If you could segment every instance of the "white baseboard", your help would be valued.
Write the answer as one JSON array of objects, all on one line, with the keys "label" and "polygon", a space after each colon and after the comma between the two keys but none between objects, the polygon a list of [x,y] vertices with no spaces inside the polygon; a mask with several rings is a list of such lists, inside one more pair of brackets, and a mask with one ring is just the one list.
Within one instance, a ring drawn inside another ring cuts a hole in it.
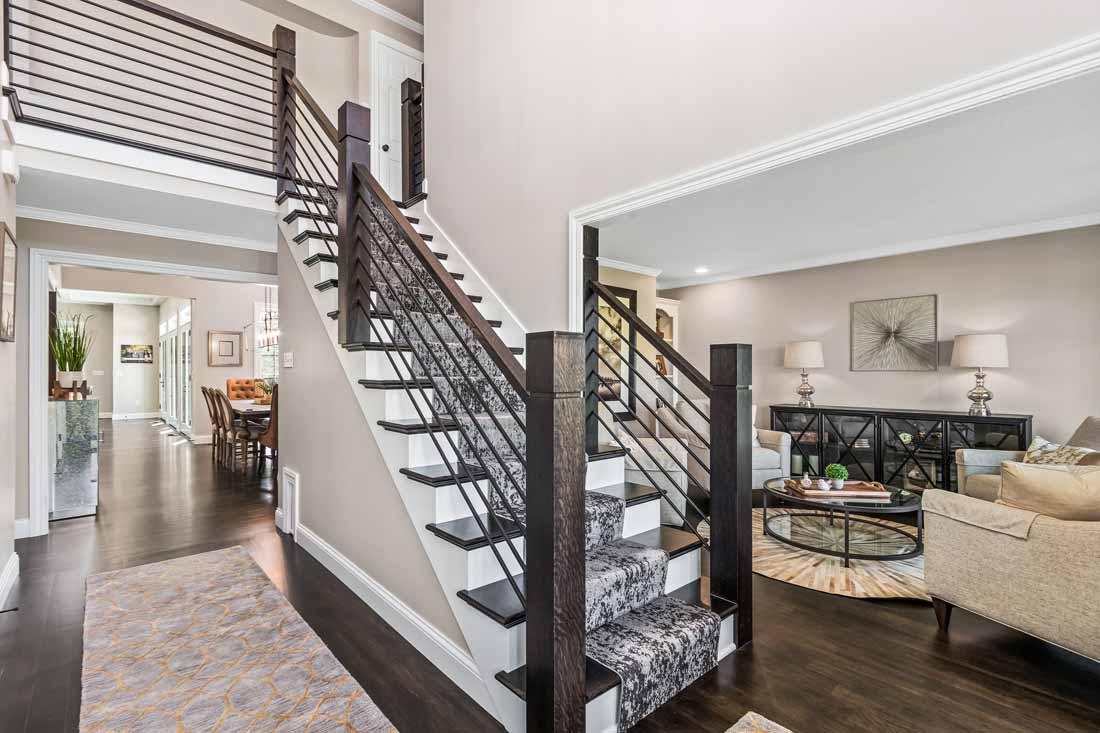
[{"label": "white baseboard", "polygon": [[113,419],[113,414],[110,412],[100,412],[99,415],[99,419]]},{"label": "white baseboard", "polygon": [[161,416],[159,412],[146,412],[144,413],[114,413],[110,416],[112,420],[122,420],[145,419],[157,418]]},{"label": "white baseboard", "polygon": [[210,444],[213,442],[211,434],[203,435],[197,435],[191,435],[190,438],[191,442],[196,445],[203,445]]},{"label": "white baseboard", "polygon": [[7,599],[19,576],[19,558],[17,553],[12,552],[0,573],[0,609],[6,604]]},{"label": "white baseboard", "polygon": [[454,642],[428,621],[305,525],[297,523],[296,542],[336,576],[462,690],[492,715],[494,708],[485,683],[471,655],[457,646]]},{"label": "white baseboard", "polygon": [[31,536],[30,531],[30,522],[29,518],[18,518],[14,520],[14,539],[23,539]]}]

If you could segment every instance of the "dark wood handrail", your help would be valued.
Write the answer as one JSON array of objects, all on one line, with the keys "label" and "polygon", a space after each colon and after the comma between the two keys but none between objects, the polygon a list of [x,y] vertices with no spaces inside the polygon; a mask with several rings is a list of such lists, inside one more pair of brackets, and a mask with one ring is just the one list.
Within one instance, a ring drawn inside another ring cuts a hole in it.
[{"label": "dark wood handrail", "polygon": [[671,362],[673,366],[686,376],[701,392],[708,397],[712,396],[713,388],[711,382],[701,373],[683,356],[658,334],[635,313],[623,305],[611,291],[604,285],[595,281],[589,281],[588,286],[594,289],[605,302],[622,317],[630,323],[632,328]]},{"label": "dark wood handrail", "polygon": [[306,107],[321,126],[323,131],[332,143],[336,145],[338,141],[338,132],[336,127],[322,110],[320,106],[293,72],[284,69],[284,77],[289,85],[293,88],[300,103],[304,103]]},{"label": "dark wood handrail", "polygon": [[273,56],[275,51],[271,46],[235,33],[190,16],[146,0],[118,0],[122,3],[179,23],[195,30],[201,31],[258,52]]},{"label": "dark wood handrail", "polygon": [[406,242],[415,253],[419,261],[431,275],[463,320],[480,342],[490,357],[525,403],[528,399],[526,373],[523,367],[498,335],[438,259],[366,167],[357,162],[354,167],[356,176],[364,190],[359,191],[360,195],[373,195],[386,209],[391,218],[399,228]]}]

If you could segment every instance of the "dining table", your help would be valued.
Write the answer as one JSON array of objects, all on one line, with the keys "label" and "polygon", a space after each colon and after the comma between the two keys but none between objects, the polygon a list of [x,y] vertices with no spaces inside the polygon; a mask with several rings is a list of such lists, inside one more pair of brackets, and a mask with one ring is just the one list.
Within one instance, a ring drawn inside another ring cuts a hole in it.
[{"label": "dining table", "polygon": [[234,417],[238,417],[246,422],[251,421],[258,421],[269,418],[271,413],[271,404],[265,405],[256,404],[252,399],[244,399],[242,400],[231,400],[230,403],[233,410]]}]

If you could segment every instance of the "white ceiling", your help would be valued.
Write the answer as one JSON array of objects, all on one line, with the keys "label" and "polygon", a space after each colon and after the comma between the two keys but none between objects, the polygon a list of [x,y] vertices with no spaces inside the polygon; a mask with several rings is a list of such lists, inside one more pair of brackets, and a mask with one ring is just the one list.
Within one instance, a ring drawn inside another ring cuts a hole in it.
[{"label": "white ceiling", "polygon": [[60,216],[72,223],[96,226],[97,220],[132,223],[139,232],[144,226],[149,234],[272,251],[276,251],[277,221],[272,212],[189,196],[185,196],[25,167],[18,186],[18,213],[22,216],[28,211],[38,210],[40,217]]},{"label": "white ceiling", "polygon": [[[1067,81],[604,221],[599,224],[601,256],[661,271],[657,282],[662,288],[818,266],[1100,222],[1100,72]],[[708,267],[707,274],[695,274],[697,267]]]},{"label": "white ceiling", "polygon": [[120,304],[154,306],[160,305],[166,300],[165,296],[74,289],[68,288],[61,288],[57,290],[59,301],[63,303],[80,304]]}]

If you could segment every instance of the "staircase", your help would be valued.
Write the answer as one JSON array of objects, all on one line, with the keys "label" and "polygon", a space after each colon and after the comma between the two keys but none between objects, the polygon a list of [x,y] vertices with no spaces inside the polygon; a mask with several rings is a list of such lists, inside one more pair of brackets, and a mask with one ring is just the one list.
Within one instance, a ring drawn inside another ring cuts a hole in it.
[{"label": "staircase", "polygon": [[[196,127],[185,136],[148,132],[140,140],[91,128],[84,135],[276,179],[280,229],[311,292],[318,319],[334,347],[465,639],[485,689],[468,691],[510,731],[616,731],[630,728],[751,639],[747,528],[748,414],[746,359],[723,350],[711,371],[729,379],[699,385],[715,402],[708,471],[715,517],[713,542],[690,519],[662,523],[662,503],[681,503],[666,483],[646,472],[645,484],[626,480],[627,465],[638,466],[641,444],[619,437],[600,413],[605,404],[595,385],[596,332],[524,334],[425,210],[423,150],[406,150],[405,202],[393,201],[369,172],[370,111],[348,101],[333,124],[295,74],[294,33],[278,26],[268,47],[142,1],[128,4],[204,44],[262,68],[272,80],[271,163],[211,145],[212,132]],[[28,67],[5,94],[20,113],[19,95],[64,97],[34,83],[34,41],[18,39]],[[406,145],[422,139],[424,90],[406,84],[403,110]],[[38,102],[57,118],[23,116],[23,121],[80,133],[78,112]],[[233,126],[215,115],[244,119],[227,98],[218,97],[211,124]],[[163,82],[185,94],[193,76]],[[242,79],[229,75],[216,83],[231,93]],[[33,13],[6,27],[32,30]],[[703,578],[704,553],[716,571]],[[218,139],[251,147],[229,134]]]}]

